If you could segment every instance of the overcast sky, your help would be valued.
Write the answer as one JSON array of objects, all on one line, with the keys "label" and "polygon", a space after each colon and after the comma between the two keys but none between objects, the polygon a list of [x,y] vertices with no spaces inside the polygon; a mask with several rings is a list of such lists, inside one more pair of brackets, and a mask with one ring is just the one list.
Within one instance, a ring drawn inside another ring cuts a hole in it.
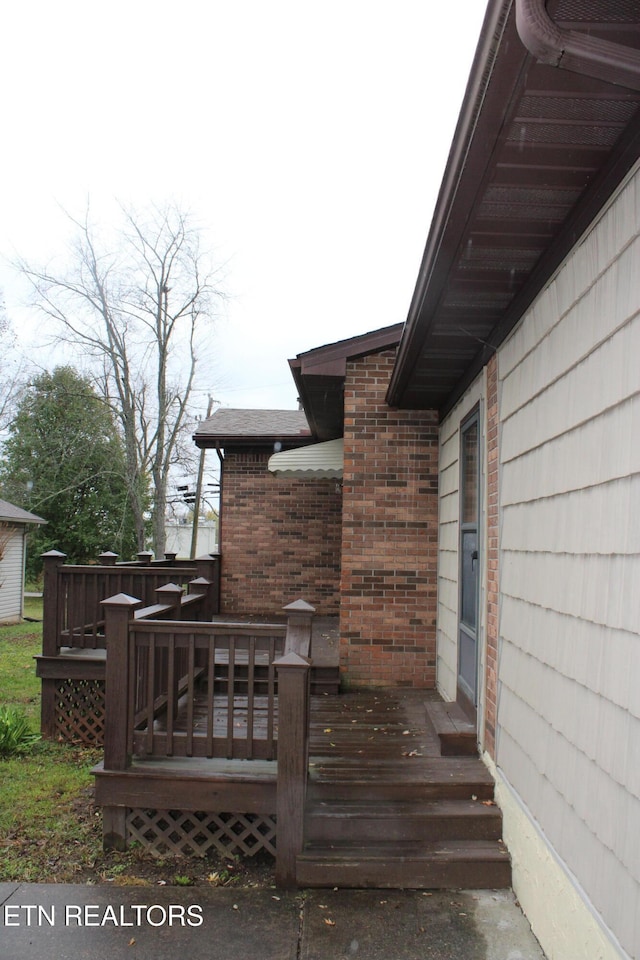
[{"label": "overcast sky", "polygon": [[[17,252],[32,262],[43,262],[63,249],[70,231],[62,209],[82,216],[88,197],[97,218],[112,218],[116,200],[136,206],[175,200],[193,212],[225,267],[228,304],[219,323],[202,398],[204,413],[207,389],[226,407],[295,407],[296,396],[286,359],[311,348],[405,319],[486,5],[485,0],[436,3],[432,0],[264,0],[112,0],[108,3],[67,0],[5,0],[0,18],[0,80],[3,93],[0,193],[0,254]],[[22,289],[2,262],[0,281],[9,315],[25,340],[41,341],[41,319],[21,305]]]}]

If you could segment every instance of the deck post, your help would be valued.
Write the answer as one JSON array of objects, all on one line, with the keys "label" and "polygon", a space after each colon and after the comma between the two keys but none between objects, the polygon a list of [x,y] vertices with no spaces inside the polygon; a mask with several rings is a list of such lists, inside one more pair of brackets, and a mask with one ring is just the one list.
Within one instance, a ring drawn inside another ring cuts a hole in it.
[{"label": "deck post", "polygon": [[196,578],[202,578],[209,581],[211,585],[202,615],[202,620],[212,620],[214,615],[220,613],[220,560],[219,556],[206,555],[208,556],[196,558],[195,565],[195,572]]},{"label": "deck post", "polygon": [[183,588],[176,584],[172,583],[168,583],[156,589],[155,592],[157,598],[157,602],[171,607],[171,615],[164,619],[170,619],[181,620],[181,600],[183,593]]},{"label": "deck post", "polygon": [[58,646],[60,622],[60,599],[58,587],[58,569],[65,561],[66,555],[56,550],[52,550],[42,555],[44,566],[43,595],[43,656],[58,656]]},{"label": "deck post", "polygon": [[199,577],[189,581],[188,588],[189,593],[202,596],[202,600],[198,605],[198,614],[197,619],[205,621],[210,621],[214,613],[213,607],[214,585],[211,581],[203,577]]},{"label": "deck post", "polygon": [[[42,656],[55,657],[59,655],[59,639],[61,608],[58,571],[66,558],[65,554],[54,549],[42,555],[44,566],[43,597],[43,631]],[[53,740],[56,736],[55,709],[56,680],[52,678],[42,678],[41,701],[41,733],[44,738]]]},{"label": "deck post", "polygon": [[283,609],[287,614],[287,627],[284,653],[294,652],[304,657],[311,656],[311,643],[312,619],[316,609],[304,600],[300,599],[287,605]]},{"label": "deck post", "polygon": [[101,602],[105,612],[106,667],[105,674],[105,721],[104,744],[104,768],[110,770],[125,770],[129,763],[129,734],[128,727],[130,688],[134,679],[129,676],[129,645],[130,627],[135,609],[141,606],[142,602],[125,594],[119,594]]},{"label": "deck post", "polygon": [[309,699],[310,660],[291,651],[275,662],[278,678],[278,760],[276,813],[277,817],[276,867],[275,872],[276,886],[285,889],[296,889],[296,857],[302,851],[304,835],[304,811],[308,773]]},{"label": "deck post", "polygon": [[[101,604],[105,611],[105,630],[106,650],[104,754],[104,770],[125,770],[129,764],[129,711],[130,689],[135,679],[129,676],[129,649],[130,627],[135,609],[141,606],[142,602],[125,594],[120,594],[104,600]],[[122,806],[104,806],[103,811],[103,846],[105,850],[114,849],[122,851],[126,850],[126,808]]]}]

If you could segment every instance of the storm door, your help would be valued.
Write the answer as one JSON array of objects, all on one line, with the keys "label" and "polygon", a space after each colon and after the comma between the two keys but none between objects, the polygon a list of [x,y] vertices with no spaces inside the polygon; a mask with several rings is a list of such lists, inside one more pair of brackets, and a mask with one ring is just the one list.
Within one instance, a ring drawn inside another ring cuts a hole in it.
[{"label": "storm door", "polygon": [[479,418],[477,410],[461,427],[460,472],[460,534],[459,557],[459,617],[458,640],[458,693],[463,705],[475,709],[477,705],[479,579],[480,572],[479,539],[480,468],[479,445]]}]

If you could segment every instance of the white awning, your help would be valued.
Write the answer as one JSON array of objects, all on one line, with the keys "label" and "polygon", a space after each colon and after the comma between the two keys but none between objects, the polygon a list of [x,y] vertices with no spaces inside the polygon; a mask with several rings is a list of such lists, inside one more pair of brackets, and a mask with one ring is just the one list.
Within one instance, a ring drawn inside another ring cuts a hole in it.
[{"label": "white awning", "polygon": [[268,470],[278,476],[282,476],[313,479],[324,478],[330,478],[341,479],[343,475],[343,438],[287,450],[272,455],[268,462]]}]

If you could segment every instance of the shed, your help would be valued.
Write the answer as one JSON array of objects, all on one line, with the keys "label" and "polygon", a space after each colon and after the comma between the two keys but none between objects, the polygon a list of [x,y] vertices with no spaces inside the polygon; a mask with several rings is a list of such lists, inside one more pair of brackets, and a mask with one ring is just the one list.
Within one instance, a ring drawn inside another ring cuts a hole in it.
[{"label": "shed", "polygon": [[0,624],[19,620],[23,614],[24,579],[27,534],[31,526],[47,523],[44,519],[4,500],[0,499]]}]

